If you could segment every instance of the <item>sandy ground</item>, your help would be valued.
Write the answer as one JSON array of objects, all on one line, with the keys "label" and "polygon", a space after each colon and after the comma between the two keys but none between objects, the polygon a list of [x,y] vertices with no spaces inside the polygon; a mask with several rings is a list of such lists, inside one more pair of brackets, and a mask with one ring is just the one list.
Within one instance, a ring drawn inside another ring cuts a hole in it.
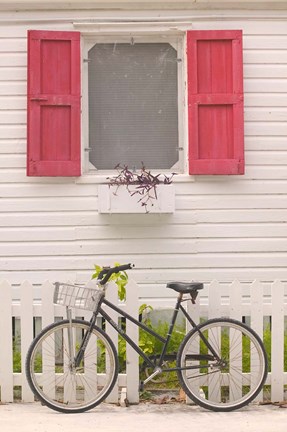
[{"label": "sandy ground", "polygon": [[196,406],[189,406],[177,403],[171,403],[163,405],[159,405],[148,403],[125,407],[121,407],[108,404],[102,404],[98,407],[88,412],[80,414],[61,414],[42,406],[38,403],[20,404],[6,404],[0,405],[0,426],[1,432],[80,432],[84,431],[119,432],[184,432],[190,431],[199,432],[231,432],[282,432],[287,430],[287,409],[271,405],[263,406],[251,405],[238,411],[227,413],[217,413],[204,410]]}]

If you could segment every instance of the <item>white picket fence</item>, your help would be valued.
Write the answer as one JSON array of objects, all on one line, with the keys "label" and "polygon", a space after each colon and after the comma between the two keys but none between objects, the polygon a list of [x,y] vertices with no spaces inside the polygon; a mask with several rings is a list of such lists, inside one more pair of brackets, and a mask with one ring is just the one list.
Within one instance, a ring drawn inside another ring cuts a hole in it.
[{"label": "white picket fence", "polygon": [[[65,307],[53,304],[54,285],[47,281],[40,287],[35,287],[26,281],[19,287],[15,299],[15,288],[4,280],[0,285],[0,386],[1,402],[13,402],[15,395],[15,387],[18,391],[21,387],[21,401],[26,402],[34,402],[34,397],[27,383],[25,373],[25,362],[26,354],[33,338],[35,322],[34,318],[37,318],[37,328],[41,319],[41,329],[55,320],[66,316]],[[131,348],[127,346],[127,362],[125,374],[119,374],[118,382],[108,399],[111,402],[118,402],[119,388],[126,388],[128,400],[137,402],[139,382],[138,373],[138,356]],[[119,305],[132,315],[137,316],[138,312],[138,293],[137,286],[134,282],[130,281],[125,303]],[[21,372],[13,372],[13,348],[21,349]],[[117,285],[110,284],[105,298],[116,304],[118,303]],[[138,335],[137,326],[127,323],[127,334],[136,342]],[[73,310],[74,317],[81,317],[89,320],[92,312],[80,310]],[[116,331],[107,324],[107,332],[117,347],[118,336]],[[17,320],[19,333],[13,339],[12,317]],[[117,314],[111,311],[111,316],[117,323]]]},{"label": "white picket fence", "polygon": [[[240,320],[244,317],[255,331],[262,337],[266,322],[271,322],[271,372],[268,373],[267,384],[271,388],[270,397],[272,401],[281,401],[287,398],[287,370],[284,370],[284,349],[287,350],[286,336],[287,328],[287,285],[278,281],[268,285],[255,281],[249,285],[240,283],[236,281],[229,285],[219,283],[215,281],[200,292],[196,305],[189,304],[188,308],[196,322],[202,317],[209,318],[227,316]],[[36,321],[37,327],[44,327],[60,317],[65,316],[65,311],[63,307],[53,304],[53,295],[54,287],[52,283],[46,282],[40,287],[36,287],[27,282],[18,287],[13,287],[6,281],[1,281],[0,286],[0,393],[2,402],[13,402],[15,395],[15,389],[20,390],[21,400],[29,403],[35,399],[25,379],[25,359],[28,348],[32,340]],[[109,398],[109,402],[118,402],[120,390],[126,389],[128,401],[135,403],[139,400],[138,390],[139,381],[138,370],[138,355],[127,345],[126,373],[119,375],[118,382]],[[143,302],[138,297],[139,290],[136,282],[130,281],[127,287],[127,300],[119,305],[132,315],[137,317],[139,305]],[[13,372],[13,351],[16,347],[21,353],[21,372]],[[134,324],[127,323],[127,332],[135,342],[138,338],[138,330]],[[110,285],[107,296],[110,301],[117,303],[117,289],[116,285]],[[117,332],[108,326],[107,331],[117,347]],[[89,318],[91,312],[75,311],[75,316]],[[156,303],[158,307],[175,302],[162,302],[158,298]],[[112,319],[117,322],[117,315],[113,312]],[[18,327],[13,329],[12,322],[17,323]]]}]

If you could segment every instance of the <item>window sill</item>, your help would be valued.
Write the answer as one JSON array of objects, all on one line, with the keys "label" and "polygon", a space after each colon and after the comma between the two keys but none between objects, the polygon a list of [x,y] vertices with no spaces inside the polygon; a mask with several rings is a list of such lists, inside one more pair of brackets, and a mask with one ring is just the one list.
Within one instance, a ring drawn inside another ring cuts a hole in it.
[{"label": "window sill", "polygon": [[[82,176],[78,177],[75,178],[75,183],[78,184],[90,184],[107,185],[107,177],[112,177],[112,175],[107,173],[108,174],[102,175],[104,174],[83,174]],[[195,182],[196,177],[192,175],[184,174],[178,174],[173,177],[172,181],[173,185],[175,183],[191,183]],[[167,173],[168,176],[171,173]]]},{"label": "window sill", "polygon": [[125,185],[120,187],[101,184],[98,189],[99,213],[114,214],[132,214],[155,213],[173,213],[175,209],[175,194],[173,185],[158,185],[156,190],[157,194],[157,199],[151,199],[147,207],[143,206],[139,201],[140,197],[138,194],[131,196]]}]

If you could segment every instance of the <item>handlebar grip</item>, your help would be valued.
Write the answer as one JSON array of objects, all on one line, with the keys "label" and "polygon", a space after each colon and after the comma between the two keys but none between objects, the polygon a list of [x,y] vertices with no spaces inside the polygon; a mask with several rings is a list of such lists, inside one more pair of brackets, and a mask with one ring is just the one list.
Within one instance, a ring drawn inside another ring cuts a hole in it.
[{"label": "handlebar grip", "polygon": [[108,281],[112,274],[131,269],[135,266],[130,263],[128,264],[126,264],[118,266],[108,269],[103,269],[99,275],[100,276],[101,274],[105,274],[105,276],[100,282],[101,285],[105,285]]},{"label": "handlebar grip", "polygon": [[129,263],[130,264],[121,265],[113,268],[117,270],[118,271],[114,271],[114,273],[118,273],[119,271],[123,271],[132,269],[134,266],[133,264]]},{"label": "handlebar grip", "polygon": [[103,268],[100,272],[97,277],[98,280],[101,280],[106,273],[107,275],[107,273],[110,269],[110,267],[103,267]]}]

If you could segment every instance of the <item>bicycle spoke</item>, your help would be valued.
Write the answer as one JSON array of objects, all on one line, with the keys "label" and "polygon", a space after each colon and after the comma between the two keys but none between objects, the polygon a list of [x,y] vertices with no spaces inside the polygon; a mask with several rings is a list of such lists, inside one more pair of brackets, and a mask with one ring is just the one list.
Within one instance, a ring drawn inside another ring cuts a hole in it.
[{"label": "bicycle spoke", "polygon": [[[267,365],[266,354],[262,343],[256,334],[242,323],[229,319],[216,319],[208,321],[200,326],[200,330],[209,345],[218,355],[221,361],[213,360],[200,360],[200,355],[204,356],[209,353],[208,349],[197,330],[192,330],[185,338],[179,350],[177,364],[181,368],[196,367],[198,369],[183,369],[179,371],[179,378],[189,397],[199,404],[209,409],[226,411],[241,407],[253,400],[261,389],[264,383],[267,372]],[[197,360],[191,358],[197,354]]]},{"label": "bicycle spoke", "polygon": [[[106,335],[99,329],[94,328],[92,332],[82,360],[78,367],[74,367],[74,359],[69,359],[68,322],[64,321],[52,325],[46,329],[36,338],[29,351],[27,359],[27,377],[36,396],[53,409],[64,412],[81,412],[98,404],[108,395],[114,385],[117,376],[118,366],[115,349],[108,340]],[[84,334],[89,328],[89,323],[73,320],[72,327],[73,350],[76,355]]]}]

